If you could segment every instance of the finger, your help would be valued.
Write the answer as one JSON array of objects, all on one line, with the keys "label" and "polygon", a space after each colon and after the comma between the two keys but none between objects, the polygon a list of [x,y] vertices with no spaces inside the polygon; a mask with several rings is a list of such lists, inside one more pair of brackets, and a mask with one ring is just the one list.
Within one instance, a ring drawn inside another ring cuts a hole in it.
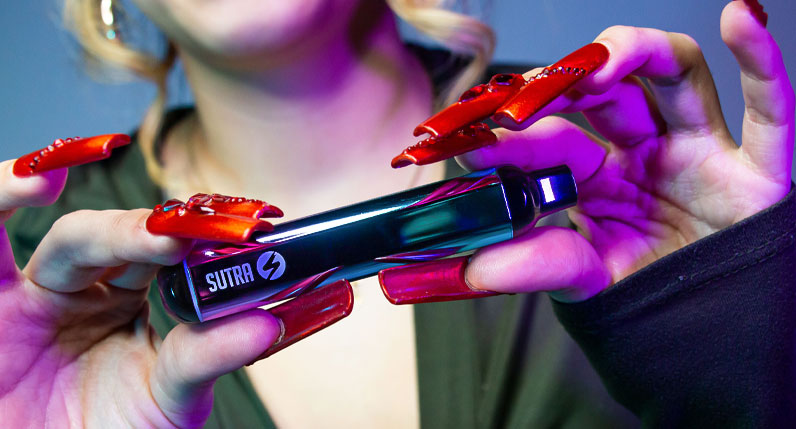
[{"label": "finger", "polygon": [[150,233],[183,238],[239,243],[247,241],[253,232],[258,231],[270,232],[273,228],[272,224],[261,219],[265,217],[283,217],[283,212],[279,208],[260,200],[214,194],[197,193],[184,203],[179,200],[172,199],[163,204],[158,204],[147,219],[146,228]]},{"label": "finger", "polygon": [[109,157],[113,149],[129,144],[131,140],[129,136],[121,134],[109,134],[84,138],[79,137],[63,139],[57,139],[51,144],[44,148],[22,156],[15,162],[13,172],[18,176],[23,177],[42,173],[47,171],[74,166],[101,160]]},{"label": "finger", "polygon": [[551,292],[552,296],[560,301],[571,302],[584,300],[600,292],[611,284],[611,276],[594,249],[583,236],[572,230],[558,227],[547,226],[535,228],[519,238],[482,249],[474,254],[466,268],[465,275],[468,284],[475,288],[505,293],[521,293],[543,291]]},{"label": "finger", "polygon": [[[145,221],[151,210],[142,209],[129,211],[110,210],[104,211],[93,211],[85,210],[67,214],[55,223],[34,253],[24,271],[30,280],[39,285],[58,292],[72,292],[84,289],[106,275],[111,284],[122,288],[137,289],[146,287],[152,274],[152,264],[163,265],[172,265],[183,259],[191,245],[191,241],[153,235],[146,230]],[[145,264],[135,268],[134,264]]]},{"label": "finger", "polygon": [[155,263],[129,263],[119,266],[105,269],[101,268],[97,269],[102,274],[97,280],[111,286],[124,289],[139,289],[150,283],[162,266]]},{"label": "finger", "polygon": [[16,160],[9,160],[0,163],[0,220],[5,220],[17,208],[32,206],[42,206],[49,205],[57,199],[66,181],[67,172],[65,168],[49,171],[40,174],[27,177],[19,177],[13,174],[13,166]]},{"label": "finger", "polygon": [[790,178],[794,135],[794,91],[788,76],[780,50],[770,34],[759,22],[745,2],[733,1],[726,6],[722,14],[721,25],[722,38],[731,50],[739,63],[741,71],[741,82],[746,106],[743,124],[742,152],[756,165],[761,173],[765,174],[779,182],[788,183]]},{"label": "finger", "polygon": [[658,108],[656,100],[640,79],[634,76],[627,76],[602,94],[581,96],[575,95],[570,105],[562,109],[563,113],[582,112],[587,120],[598,133],[619,148],[632,147],[649,139],[656,138],[664,134],[668,131],[667,125]]},{"label": "finger", "polygon": [[[604,95],[630,75],[648,77],[657,98],[657,107],[670,132],[710,132],[714,130],[726,130],[711,76],[699,47],[689,36],[652,29],[617,26],[605,30],[594,41],[605,45],[610,52],[607,62],[598,70],[577,82],[573,89],[561,95],[521,124],[518,129],[526,127],[542,117],[564,111],[585,110],[612,106],[602,97],[593,97]],[[609,101],[622,101],[622,94],[618,94]],[[652,113],[656,113],[651,103],[644,107]],[[654,120],[658,114],[649,114]]]},{"label": "finger", "polygon": [[576,89],[589,94],[602,94],[631,74],[649,78],[650,85],[656,97],[657,105],[670,133],[707,134],[714,132],[727,132],[714,84],[701,50],[696,42],[687,35],[646,28],[615,26],[606,30],[597,37],[595,41],[604,44],[610,51],[610,59],[600,70],[580,82]]},{"label": "finger", "polygon": [[471,170],[477,170],[502,165],[511,164],[527,171],[551,167],[564,164],[570,167],[577,182],[581,182],[592,176],[602,163],[607,153],[605,144],[597,137],[565,119],[557,117],[548,117],[540,120],[529,128],[519,132],[497,129],[493,130],[498,137],[497,143],[463,155],[457,158],[464,167]]},{"label": "finger", "polygon": [[11,217],[17,208],[32,206],[41,206],[50,204],[58,198],[65,184],[67,173],[67,169],[59,169],[28,177],[19,177],[13,174],[13,167],[15,160],[0,162],[0,282],[19,275],[14,259],[9,239],[3,223]]},{"label": "finger", "polygon": [[569,91],[575,84],[605,64],[609,57],[609,52],[605,45],[597,43],[591,43],[573,52],[555,63],[541,73],[528,78],[526,84],[514,95],[497,108],[493,116],[494,121],[511,129],[515,129],[514,125],[521,124],[543,107]]},{"label": "finger", "polygon": [[511,130],[520,131],[551,115],[558,113],[583,113],[587,120],[600,135],[620,147],[630,147],[647,139],[657,137],[667,132],[667,126],[657,107],[654,97],[637,77],[627,76],[604,92],[596,94],[587,94],[573,90],[568,92],[557,98],[537,112],[519,126],[511,126]]},{"label": "finger", "polygon": [[235,370],[252,361],[272,344],[280,336],[281,328],[277,319],[264,310],[255,309],[197,325],[179,325],[170,332],[161,345],[155,367],[150,377],[151,392],[154,399],[169,420],[178,427],[201,427],[210,413],[212,406],[213,384],[219,376]]},{"label": "finger", "polygon": [[[269,309],[268,312],[280,320],[281,332],[279,340],[270,347],[255,360],[263,359],[333,324],[350,315],[353,308],[354,293],[350,283],[345,278],[302,294],[295,298]],[[248,364],[254,364],[253,360]]]},{"label": "finger", "polygon": [[[3,212],[27,205],[37,206],[50,204],[58,196],[65,182],[67,167],[78,165],[107,158],[113,149],[130,143],[131,139],[124,134],[109,134],[94,137],[58,139],[46,147],[22,156],[19,159],[0,163],[0,189],[0,219]],[[16,180],[21,178],[35,178],[28,181]]]},{"label": "finger", "polygon": [[15,263],[10,242],[5,227],[0,226],[0,285],[14,284],[19,279],[21,275]]}]

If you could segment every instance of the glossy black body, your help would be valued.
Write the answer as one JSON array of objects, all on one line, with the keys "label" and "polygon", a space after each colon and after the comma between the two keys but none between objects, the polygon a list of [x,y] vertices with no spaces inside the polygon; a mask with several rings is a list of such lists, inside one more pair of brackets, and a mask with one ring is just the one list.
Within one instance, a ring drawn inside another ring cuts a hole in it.
[{"label": "glossy black body", "polygon": [[[459,254],[508,239],[532,226],[539,216],[574,204],[576,200],[575,183],[568,168],[563,167],[527,174],[513,167],[502,167],[470,174],[278,225],[271,233],[255,235],[250,242],[242,245],[214,244],[210,243],[197,247],[182,264],[162,269],[157,279],[165,305],[175,317],[184,322],[198,322],[293,297],[305,290],[343,278],[354,280],[372,275],[384,268]],[[555,195],[545,197],[539,180],[547,180],[548,191],[554,187]],[[321,273],[327,273],[322,279],[315,278]]]}]

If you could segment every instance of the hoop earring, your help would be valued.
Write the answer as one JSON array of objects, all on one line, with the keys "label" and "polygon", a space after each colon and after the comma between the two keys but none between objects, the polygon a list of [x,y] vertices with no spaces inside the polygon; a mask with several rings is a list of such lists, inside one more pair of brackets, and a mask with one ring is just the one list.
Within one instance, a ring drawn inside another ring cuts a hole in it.
[{"label": "hoop earring", "polygon": [[118,17],[117,8],[115,7],[114,0],[100,0],[99,9],[100,7],[100,16],[103,28],[103,34],[106,39],[116,42],[120,42],[120,37],[118,23]]}]

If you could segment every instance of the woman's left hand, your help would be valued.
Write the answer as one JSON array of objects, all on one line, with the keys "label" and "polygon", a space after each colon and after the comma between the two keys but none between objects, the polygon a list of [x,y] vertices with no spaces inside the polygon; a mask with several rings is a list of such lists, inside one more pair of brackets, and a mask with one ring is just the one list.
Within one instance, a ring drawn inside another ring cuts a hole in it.
[{"label": "woman's left hand", "polygon": [[[641,28],[612,27],[595,39],[611,52],[606,65],[577,84],[574,89],[553,101],[546,111],[582,112],[603,138],[594,135],[561,118],[545,117],[520,133],[497,128],[498,143],[460,157],[466,168],[477,169],[511,163],[528,170],[568,163],[579,184],[579,204],[568,213],[580,232],[556,227],[540,227],[523,236],[479,251],[471,260],[466,272],[467,282],[476,288],[505,292],[551,291],[561,301],[579,301],[590,297],[659,258],[767,208],[783,198],[790,190],[794,127],[794,94],[777,44],[742,1],[732,1],[724,10],[721,22],[722,37],[739,62],[746,109],[743,126],[742,144],[739,148],[727,129],[708,67],[696,42],[686,35]],[[648,87],[640,78],[647,78]]]}]

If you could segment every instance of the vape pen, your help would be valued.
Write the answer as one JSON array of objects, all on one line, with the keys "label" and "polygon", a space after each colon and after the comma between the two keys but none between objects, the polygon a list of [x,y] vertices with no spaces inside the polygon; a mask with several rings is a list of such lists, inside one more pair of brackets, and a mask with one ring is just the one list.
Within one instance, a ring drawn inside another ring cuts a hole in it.
[{"label": "vape pen", "polygon": [[181,322],[200,322],[291,298],[307,290],[345,278],[351,281],[370,276],[385,268],[451,256],[510,239],[530,229],[540,217],[574,205],[577,199],[576,183],[568,166],[558,167],[526,173],[514,167],[502,167],[477,172],[277,225],[269,233],[255,233],[248,242],[241,244],[205,242],[195,247],[181,264],[162,268],[158,275],[160,293],[166,309]]}]

